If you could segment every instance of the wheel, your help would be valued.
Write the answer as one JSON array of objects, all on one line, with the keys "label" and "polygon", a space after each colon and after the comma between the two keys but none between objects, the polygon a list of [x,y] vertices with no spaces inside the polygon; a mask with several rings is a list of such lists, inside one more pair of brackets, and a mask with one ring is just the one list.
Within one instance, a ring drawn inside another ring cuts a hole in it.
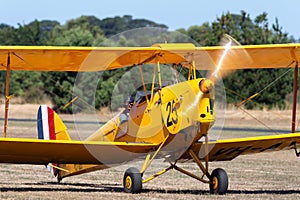
[{"label": "wheel", "polygon": [[228,177],[226,171],[220,168],[218,168],[214,170],[213,171],[211,174],[211,180],[209,181],[213,182],[210,184],[210,193],[213,194],[217,194],[222,195],[226,193],[228,188]]},{"label": "wheel", "polygon": [[139,170],[133,167],[132,167],[128,169],[127,169],[124,174],[123,181],[124,191],[128,193],[139,193],[142,189],[142,176]]}]

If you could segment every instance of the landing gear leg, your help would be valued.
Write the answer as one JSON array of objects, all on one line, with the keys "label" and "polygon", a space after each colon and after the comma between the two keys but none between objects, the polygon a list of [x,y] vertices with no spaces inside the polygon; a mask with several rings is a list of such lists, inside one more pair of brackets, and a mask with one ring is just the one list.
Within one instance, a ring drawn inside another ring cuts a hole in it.
[{"label": "landing gear leg", "polygon": [[123,180],[124,191],[128,193],[139,193],[142,189],[142,185],[143,183],[153,179],[154,178],[164,173],[170,169],[172,168],[170,168],[159,173],[145,180],[142,179],[142,176],[145,171],[149,166],[153,160],[157,155],[167,140],[168,138],[167,136],[163,142],[162,142],[158,148],[151,157],[151,153],[150,153],[147,155],[141,170],[139,170],[133,167],[127,169],[124,175]]},{"label": "landing gear leg", "polygon": [[205,162],[205,166],[203,165],[196,154],[190,148],[189,153],[191,157],[192,157],[199,167],[203,173],[202,180],[198,179],[201,181],[205,183],[207,181],[204,181],[203,177],[205,176],[209,179],[208,184],[209,182],[210,193],[213,194],[217,194],[222,195],[226,193],[228,189],[228,177],[226,171],[220,168],[213,170],[211,174],[208,171],[209,154],[208,141],[208,136],[206,135],[204,135],[205,139],[205,159],[204,157]]}]

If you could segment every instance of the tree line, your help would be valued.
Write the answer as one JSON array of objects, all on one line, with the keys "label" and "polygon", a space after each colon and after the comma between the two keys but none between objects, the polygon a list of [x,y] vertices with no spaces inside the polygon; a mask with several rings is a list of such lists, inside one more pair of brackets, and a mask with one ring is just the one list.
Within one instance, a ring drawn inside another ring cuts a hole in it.
[{"label": "tree line", "polygon": [[[82,16],[78,18],[69,20],[65,24],[61,24],[57,21],[45,20],[40,21],[36,20],[27,24],[18,24],[18,28],[5,24],[0,24],[0,45],[42,45],[65,46],[97,46],[101,44],[105,46],[105,40],[123,31],[136,28],[149,27],[156,27],[167,29],[167,25],[161,24],[145,19],[135,19],[129,15],[125,15],[102,19],[102,20],[94,16]],[[221,39],[224,34],[229,34],[243,45],[250,44],[290,43],[297,41],[286,32],[284,32],[277,18],[274,24],[270,25],[267,17],[267,13],[263,13],[257,16],[253,19],[245,11],[241,11],[240,14],[225,13],[218,17],[211,23],[204,23],[201,25],[195,25],[185,29],[178,29],[176,31],[189,37],[198,43],[202,46],[211,46],[218,45]],[[21,98],[25,102],[38,103],[44,98],[50,98],[58,111],[69,113],[73,111],[70,107],[66,109],[60,109],[73,99],[73,88],[77,73],[73,72],[43,72],[13,71],[11,74],[11,94]],[[249,70],[240,70],[235,72],[224,79],[224,84],[227,90],[227,100],[229,104],[234,104],[243,99],[242,97],[249,97],[273,81],[282,74],[285,73],[286,69],[253,69]],[[269,107],[285,108],[288,95],[292,92],[292,71],[274,83],[273,87],[268,88],[255,99],[258,104],[251,102],[245,104],[246,108]],[[85,94],[87,101],[92,98],[97,109],[103,106],[107,106],[112,103],[110,98],[116,83],[129,68],[125,68],[120,70],[115,70],[103,72],[96,88],[97,91],[94,97]],[[3,70],[0,74],[0,95],[4,97],[5,93],[5,73]],[[135,45],[132,41],[120,38],[118,42],[128,46]],[[149,39],[145,36],[139,40],[144,42]],[[83,80],[88,83],[88,80]]]}]

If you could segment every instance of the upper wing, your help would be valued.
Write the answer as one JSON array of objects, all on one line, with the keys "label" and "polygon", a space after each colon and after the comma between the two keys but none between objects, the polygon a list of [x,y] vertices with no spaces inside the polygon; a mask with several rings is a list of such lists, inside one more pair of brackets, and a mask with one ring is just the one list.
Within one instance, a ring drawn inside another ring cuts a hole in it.
[{"label": "upper wing", "polygon": [[116,142],[98,142],[76,141],[54,140],[23,139],[14,138],[0,138],[0,163],[30,164],[40,164],[57,163],[64,164],[68,163],[77,164],[117,164],[132,160],[152,150],[156,145],[151,144]]},{"label": "upper wing", "polygon": [[[158,44],[151,47],[68,47],[34,46],[0,46],[0,70],[6,70],[9,62],[10,70],[54,71],[101,71],[114,69],[146,63],[154,63],[159,60],[160,63],[175,64],[183,63],[194,59],[196,63],[197,69],[204,70],[213,69],[220,59],[220,55],[224,52],[224,47],[196,47],[192,44],[188,43],[184,44]],[[297,62],[300,57],[300,44],[284,44],[280,45],[263,45],[241,46],[233,46],[230,51],[231,56],[225,63],[228,69],[265,68],[286,68],[292,61]]]},{"label": "upper wing", "polygon": [[178,64],[184,62],[185,60],[184,56],[187,52],[195,50],[195,46],[190,44],[176,44],[176,49],[173,44],[163,48],[159,46],[145,47],[68,47],[34,46],[0,46],[0,70],[6,70],[9,62],[10,70],[17,70],[48,71],[101,71],[114,69],[146,63],[153,63],[158,60],[162,63],[171,63]]},{"label": "upper wing", "polygon": [[[295,144],[299,147],[300,137],[300,133],[293,133],[289,134],[285,134],[268,136],[263,136],[244,138],[228,139],[222,140],[218,140],[213,142],[209,142],[209,161],[222,161],[231,160],[235,158],[240,155],[250,154],[257,153],[275,151],[293,149]],[[199,158],[204,159],[205,149],[203,143],[199,143],[194,144],[192,148],[199,156]]]},{"label": "upper wing", "polygon": [[[263,68],[281,68],[294,67],[296,66],[288,66],[293,62],[299,62],[300,56],[300,44],[271,44],[267,45],[255,45],[233,46],[231,48],[228,57],[223,65],[226,65],[226,70],[240,69]],[[207,52],[215,64],[219,62],[220,56],[224,50],[224,47],[205,47],[198,50]],[[209,69],[209,67],[205,67],[206,62],[202,65],[200,61],[196,67]]]}]

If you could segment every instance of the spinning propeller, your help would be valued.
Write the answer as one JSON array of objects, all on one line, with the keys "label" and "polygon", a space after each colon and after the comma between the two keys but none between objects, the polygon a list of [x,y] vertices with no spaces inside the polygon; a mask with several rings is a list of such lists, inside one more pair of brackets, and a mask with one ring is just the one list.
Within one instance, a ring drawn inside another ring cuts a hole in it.
[{"label": "spinning propeller", "polygon": [[245,49],[243,49],[242,45],[235,40],[234,38],[229,35],[225,34],[221,40],[220,45],[220,47],[218,53],[218,59],[217,59],[213,69],[210,72],[207,79],[200,84],[200,89],[203,93],[207,93],[210,89],[212,89],[214,84],[223,78],[224,78],[230,74],[233,73],[236,65],[248,65],[252,62],[251,57],[250,57]]}]

